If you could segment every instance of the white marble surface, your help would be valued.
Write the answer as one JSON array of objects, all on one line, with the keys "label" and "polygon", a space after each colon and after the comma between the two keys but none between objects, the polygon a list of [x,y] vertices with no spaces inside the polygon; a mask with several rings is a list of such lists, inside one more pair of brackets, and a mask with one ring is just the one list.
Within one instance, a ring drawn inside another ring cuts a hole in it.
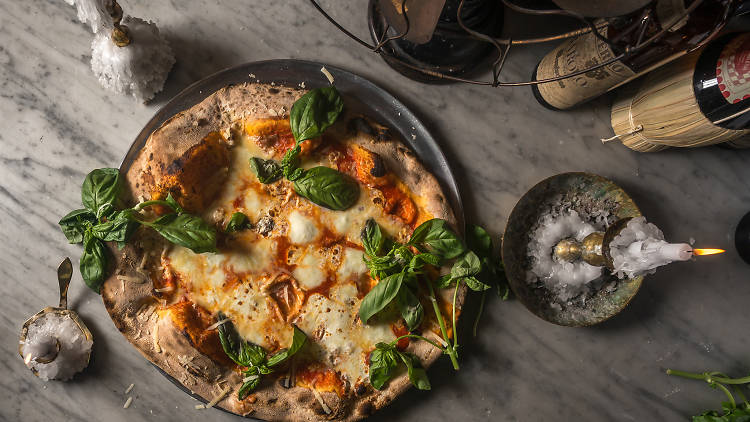
[{"label": "white marble surface", "polygon": [[[0,242],[0,421],[89,420],[126,421],[149,420],[238,420],[217,410],[195,411],[195,402],[154,370],[122,337],[109,320],[99,297],[86,289],[76,271],[71,290],[71,303],[88,322],[96,338],[93,365],[70,383],[43,383],[26,370],[17,354],[17,333],[23,321],[42,307],[56,302],[55,267],[65,255],[77,260],[80,248],[67,245],[56,224],[59,217],[78,206],[81,180],[91,168],[117,166],[132,140],[160,105],[191,82],[230,65],[270,58],[301,58],[333,64],[361,74],[389,90],[421,116],[440,141],[459,179],[469,217],[499,234],[516,200],[531,186],[547,176],[566,171],[590,171],[614,179],[630,192],[647,216],[675,242],[695,238],[699,243],[729,249],[725,256],[674,265],[649,278],[633,303],[620,315],[596,328],[562,328],[537,319],[518,302],[489,301],[479,338],[463,348],[462,369],[454,374],[445,360],[428,371],[434,385],[431,392],[411,391],[373,420],[520,420],[525,421],[682,420],[704,408],[717,406],[722,396],[701,383],[666,377],[664,367],[746,374],[750,366],[746,311],[750,297],[749,270],[733,249],[734,226],[750,206],[750,153],[711,148],[643,155],[614,144],[602,145],[597,139],[610,135],[607,98],[571,112],[555,113],[539,107],[526,88],[494,89],[461,85],[433,86],[420,85],[395,74],[378,57],[358,47],[322,19],[306,1],[250,2],[240,0],[122,1],[126,13],[155,20],[172,43],[178,60],[164,93],[148,106],[104,92],[89,70],[90,33],[76,21],[74,9],[61,0],[0,0],[0,231],[4,240]],[[506,68],[509,79],[525,79],[542,53],[552,46],[516,50]],[[364,33],[363,1],[328,1],[338,7],[333,15]],[[132,407],[123,410],[125,388],[134,382]]]}]

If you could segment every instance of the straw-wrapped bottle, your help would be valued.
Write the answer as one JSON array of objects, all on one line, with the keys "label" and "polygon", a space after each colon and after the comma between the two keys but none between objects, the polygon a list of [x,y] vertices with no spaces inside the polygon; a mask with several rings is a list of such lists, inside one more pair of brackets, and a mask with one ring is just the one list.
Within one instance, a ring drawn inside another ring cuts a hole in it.
[{"label": "straw-wrapped bottle", "polygon": [[724,35],[703,49],[651,73],[643,79],[625,87],[613,104],[611,117],[612,125],[615,135],[612,139],[618,139],[631,149],[646,152],[656,151],[669,147],[693,147],[724,143],[729,146],[744,148],[750,147],[750,33]]}]

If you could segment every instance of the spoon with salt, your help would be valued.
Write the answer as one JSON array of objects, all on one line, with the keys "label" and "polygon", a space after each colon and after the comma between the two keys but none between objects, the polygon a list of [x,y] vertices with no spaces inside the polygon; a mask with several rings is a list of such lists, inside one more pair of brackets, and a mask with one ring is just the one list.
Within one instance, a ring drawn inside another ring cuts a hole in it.
[{"label": "spoon with salt", "polygon": [[24,323],[20,333],[19,352],[26,366],[30,368],[35,375],[46,381],[50,379],[66,380],[71,378],[74,374],[84,369],[88,364],[93,343],[93,337],[90,331],[76,312],[67,309],[67,292],[72,277],[73,269],[70,259],[66,258],[58,267],[57,272],[60,294],[58,307],[46,307],[30,318]]}]

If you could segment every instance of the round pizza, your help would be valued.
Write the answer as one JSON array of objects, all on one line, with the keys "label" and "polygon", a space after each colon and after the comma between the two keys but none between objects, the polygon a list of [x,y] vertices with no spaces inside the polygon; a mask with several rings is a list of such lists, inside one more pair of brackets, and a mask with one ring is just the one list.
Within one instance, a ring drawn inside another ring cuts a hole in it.
[{"label": "round pizza", "polygon": [[[456,280],[476,274],[478,266],[456,233],[456,221],[441,186],[409,149],[390,135],[389,130],[364,116],[347,113],[344,99],[333,86],[308,91],[270,84],[248,83],[223,88],[170,119],[152,133],[132,165],[118,174],[91,173],[84,185],[94,223],[83,223],[78,213],[75,222],[89,228],[78,240],[85,244],[80,266],[87,283],[102,278],[101,291],[106,308],[118,329],[145,357],[208,403],[197,408],[217,406],[238,414],[266,420],[358,420],[385,406],[412,384],[424,390],[430,387],[425,368],[446,352],[457,366],[451,340],[467,285]],[[122,184],[121,199],[106,201],[107,187]],[[120,241],[102,253],[96,239]]]}]

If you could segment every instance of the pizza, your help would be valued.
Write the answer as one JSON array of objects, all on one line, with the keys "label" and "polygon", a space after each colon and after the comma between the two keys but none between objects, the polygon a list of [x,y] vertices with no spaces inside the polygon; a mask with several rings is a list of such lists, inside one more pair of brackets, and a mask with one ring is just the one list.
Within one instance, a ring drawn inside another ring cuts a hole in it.
[{"label": "pizza", "polygon": [[[358,420],[387,405],[413,383],[421,388],[430,388],[422,371],[443,353],[437,348],[450,340],[451,327],[441,329],[437,309],[449,316],[461,310],[466,288],[439,288],[433,293],[432,281],[451,270],[447,263],[457,253],[438,254],[446,239],[436,235],[433,251],[424,249],[409,239],[417,235],[427,243],[432,228],[455,233],[456,220],[441,186],[407,147],[393,137],[387,128],[364,116],[349,113],[334,90],[312,91],[270,84],[246,83],[222,88],[198,104],[174,116],[152,133],[131,166],[122,170],[126,203],[147,217],[174,220],[174,210],[198,217],[215,231],[215,247],[185,248],[165,232],[138,228],[124,247],[110,246],[115,269],[100,288],[104,303],[117,328],[148,360],[208,402],[204,407],[216,406],[238,414],[266,420]],[[394,262],[412,268],[427,285],[389,270]],[[391,295],[392,303],[372,304],[383,296]],[[393,293],[395,282],[412,286]],[[407,366],[395,368],[394,356]],[[317,100],[330,108],[315,109]]]}]

